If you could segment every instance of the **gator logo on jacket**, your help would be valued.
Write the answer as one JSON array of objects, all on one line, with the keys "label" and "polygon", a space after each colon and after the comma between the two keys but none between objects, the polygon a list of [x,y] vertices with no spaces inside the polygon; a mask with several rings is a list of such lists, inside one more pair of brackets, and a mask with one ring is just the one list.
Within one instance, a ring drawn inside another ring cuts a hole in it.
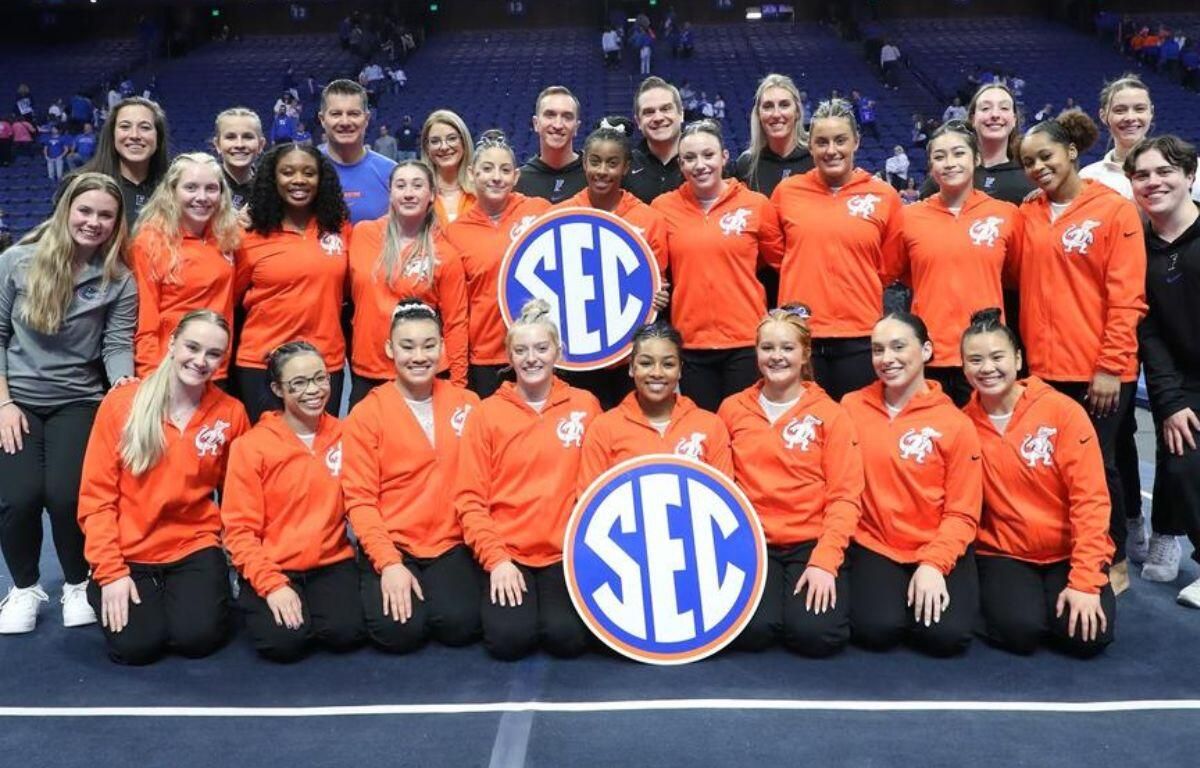
[{"label": "gator logo on jacket", "polygon": [[968,230],[968,234],[974,246],[985,246],[990,247],[994,246],[996,240],[1000,235],[999,227],[1005,223],[1002,217],[990,216],[984,219],[974,220]]},{"label": "gator logo on jacket", "polygon": [[564,448],[572,446],[581,446],[584,433],[584,427],[583,420],[587,415],[585,411],[572,411],[568,416],[560,420],[556,429],[557,438],[563,443]]},{"label": "gator logo on jacket", "polygon": [[934,446],[933,441],[942,437],[941,433],[930,427],[925,427],[919,430],[915,429],[908,429],[901,437],[899,441],[900,459],[913,459],[917,464],[924,464],[926,458],[933,450]]},{"label": "gator logo on jacket", "polygon": [[344,243],[339,233],[325,233],[320,237],[319,242],[321,249],[329,256],[338,256],[344,254]]},{"label": "gator logo on jacket", "polygon": [[194,442],[199,457],[210,456],[217,456],[226,442],[226,430],[232,425],[228,422],[218,419],[211,427],[207,424],[201,427],[197,433]]},{"label": "gator logo on jacket", "polygon": [[1020,446],[1020,454],[1030,468],[1034,468],[1039,462],[1044,466],[1052,466],[1052,459],[1054,448],[1051,438],[1057,434],[1057,428],[1039,426],[1036,433],[1032,435],[1026,435]]},{"label": "gator logo on jacket", "polygon": [[472,406],[467,404],[457,408],[452,415],[450,421],[450,425],[457,437],[461,437],[464,426],[468,415],[471,410]]},{"label": "gator logo on jacket", "polygon": [[324,458],[325,467],[330,471],[331,476],[339,477],[342,466],[342,442],[338,441],[335,445],[331,446],[327,451]]},{"label": "gator logo on jacket", "polygon": [[847,210],[850,216],[863,219],[869,219],[874,213],[876,205],[881,199],[878,195],[872,194],[851,196],[847,201]]},{"label": "gator logo on jacket", "polygon": [[1094,240],[1093,230],[1099,226],[1102,222],[1088,218],[1082,224],[1069,226],[1063,233],[1061,240],[1065,253],[1076,253],[1087,256],[1089,248]]},{"label": "gator logo on jacket", "polygon": [[722,231],[725,236],[743,234],[749,222],[751,210],[747,208],[739,208],[734,211],[728,212],[722,216],[719,221],[719,225]]},{"label": "gator logo on jacket", "polygon": [[822,420],[810,414],[801,419],[792,418],[782,431],[781,435],[788,449],[793,449],[797,447],[803,452],[807,452],[812,441],[816,440],[816,427],[823,424]]},{"label": "gator logo on jacket", "polygon": [[699,432],[695,432],[686,438],[681,438],[675,447],[674,453],[680,455],[697,460],[702,460],[704,453],[704,448],[703,443],[706,438],[706,434]]},{"label": "gator logo on jacket", "polygon": [[510,240],[515,240],[521,236],[534,222],[539,217],[532,215],[523,216],[510,230]]}]

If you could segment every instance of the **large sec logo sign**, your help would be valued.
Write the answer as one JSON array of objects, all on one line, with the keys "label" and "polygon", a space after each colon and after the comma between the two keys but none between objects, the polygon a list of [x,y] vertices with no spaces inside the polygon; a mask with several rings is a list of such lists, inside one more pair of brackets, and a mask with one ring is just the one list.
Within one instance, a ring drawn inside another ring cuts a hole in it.
[{"label": "large sec logo sign", "polygon": [[717,652],[736,637],[752,617],[762,595],[766,572],[766,542],[756,514],[743,493],[726,476],[706,465],[673,455],[651,455],[624,461],[599,477],[579,499],[566,529],[563,564],[569,592],[577,611],[592,631],[611,648],[633,659],[654,664],[680,664],[696,661]]},{"label": "large sec logo sign", "polygon": [[499,275],[499,305],[506,324],[510,325],[531,298],[547,300],[561,333],[564,350],[560,368],[577,371],[604,368],[623,359],[629,352],[634,331],[654,317],[652,301],[662,282],[654,255],[638,230],[617,216],[592,208],[564,208],[544,214],[511,243],[501,263]]}]

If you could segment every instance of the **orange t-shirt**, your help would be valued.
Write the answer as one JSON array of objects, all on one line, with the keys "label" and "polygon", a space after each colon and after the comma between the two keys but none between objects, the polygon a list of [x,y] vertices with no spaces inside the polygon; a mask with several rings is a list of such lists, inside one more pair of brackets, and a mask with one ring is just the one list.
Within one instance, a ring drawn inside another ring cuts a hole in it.
[{"label": "orange t-shirt", "polygon": [[345,289],[351,228],[348,222],[339,233],[320,234],[314,217],[303,233],[281,230],[266,236],[247,231],[236,261],[235,295],[241,298],[246,314],[235,363],[240,367],[266,369],[265,357],[277,346],[295,340],[308,340],[320,351],[330,371],[340,371],[345,361],[345,343],[341,326],[341,314]]},{"label": "orange t-shirt", "polygon": [[395,375],[394,363],[385,354],[393,311],[400,299],[415,297],[435,308],[442,317],[444,348],[442,369],[449,368],[452,382],[465,386],[467,365],[467,314],[465,280],[460,257],[439,233],[434,235],[433,244],[436,263],[432,265],[431,273],[400,274],[405,254],[400,254],[395,273],[390,282],[378,263],[385,239],[389,215],[379,219],[359,222],[353,229],[349,254],[349,283],[354,310],[353,323],[354,333],[351,354],[351,370],[357,375],[373,379],[392,379]]},{"label": "orange t-shirt", "polygon": [[860,545],[895,562],[929,564],[948,574],[976,537],[982,502],[982,473],[979,440],[972,424],[933,380],[927,382],[927,390],[912,397],[900,413],[890,419],[880,381],[847,395],[841,403],[857,427],[863,454],[866,484],[863,499],[863,512],[855,538]]},{"label": "orange t-shirt", "polygon": [[760,403],[763,386],[761,382],[725,399],[717,413],[729,430],[736,481],[753,504],[770,546],[785,547],[817,540],[808,564],[836,575],[844,559],[844,552],[859,522],[864,485],[863,462],[855,427],[841,406],[831,399],[815,382],[807,382],[798,401],[772,424]]},{"label": "orange t-shirt", "polygon": [[212,498],[225,476],[229,444],[251,428],[242,404],[210,384],[187,426],[182,431],[165,421],[166,449],[156,464],[139,476],[134,476],[120,458],[121,435],[141,383],[135,382],[109,391],[99,406],[84,457],[78,505],[78,520],[85,537],[85,555],[93,570],[92,577],[100,587],[130,574],[127,563],[158,564],[174,563],[204,548],[219,546],[220,513]]},{"label": "orange t-shirt", "polygon": [[1114,546],[1109,536],[1111,506],[1098,438],[1088,416],[1079,404],[1033,376],[1023,382],[1025,389],[1016,404],[1004,434],[998,432],[974,394],[964,411],[975,424],[982,446],[984,478],[984,510],[978,533],[977,554],[998,555],[1039,564],[1070,560],[1069,587],[1096,595],[1109,580],[1105,569],[1112,561]]},{"label": "orange t-shirt", "polygon": [[[169,249],[159,231],[141,231],[132,241],[131,254],[138,293],[138,321],[134,341],[136,376],[144,378],[154,371],[165,356],[168,342],[180,319],[188,312],[199,309],[210,309],[223,316],[232,329],[233,322],[234,253],[222,253],[216,244],[190,235],[184,235],[178,246],[178,261],[175,270],[171,273]],[[222,362],[214,378],[220,380],[227,377],[228,363],[227,357]]]},{"label": "orange t-shirt", "polygon": [[509,245],[529,227],[537,217],[550,208],[550,203],[542,198],[528,197],[513,191],[499,220],[493,221],[479,204],[472,207],[444,230],[445,237],[461,256],[466,280],[469,324],[469,363],[475,365],[497,365],[507,361],[504,343],[506,329],[498,304],[499,267]]},{"label": "orange t-shirt", "polygon": [[882,288],[899,278],[898,262],[902,227],[902,201],[890,185],[857,168],[848,183],[835,192],[829,189],[816,169],[782,180],[770,197],[779,214],[786,248],[781,261],[767,263],[780,270],[779,303],[802,302],[812,309],[810,325],[815,338],[848,338],[869,336],[882,311]]},{"label": "orange t-shirt", "polygon": [[657,197],[651,205],[666,218],[672,291],[671,315],[673,324],[680,330],[688,349],[724,349],[753,346],[757,326],[767,311],[765,291],[755,274],[760,264],[778,264],[782,261],[784,243],[777,212],[765,196],[748,188],[736,179],[725,180],[726,188],[707,213],[701,208],[689,183]]},{"label": "orange t-shirt", "polygon": [[490,571],[506,560],[537,568],[560,562],[565,528],[575,503],[581,441],[601,411],[594,395],[556,380],[540,414],[522,400],[513,383],[507,381],[469,417],[464,433],[465,449],[459,463],[454,501],[466,541],[485,570]]},{"label": "orange t-shirt", "polygon": [[476,394],[441,380],[434,380],[433,396],[434,440],[432,445],[394,381],[375,387],[347,417],[344,427],[345,448],[342,483],[347,512],[359,543],[377,571],[402,561],[401,551],[418,558],[434,558],[463,542],[462,530],[454,506],[454,489],[461,453],[463,428],[481,402]]}]

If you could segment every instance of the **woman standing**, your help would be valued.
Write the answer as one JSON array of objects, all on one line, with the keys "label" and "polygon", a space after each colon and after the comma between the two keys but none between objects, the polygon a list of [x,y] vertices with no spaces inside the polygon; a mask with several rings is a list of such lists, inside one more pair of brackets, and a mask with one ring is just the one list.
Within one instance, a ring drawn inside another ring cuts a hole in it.
[{"label": "woman standing", "polygon": [[350,226],[337,175],[330,161],[313,147],[285,143],[268,151],[263,157],[250,205],[251,224],[236,262],[235,294],[246,310],[234,370],[239,392],[253,422],[266,411],[278,409],[282,404],[270,388],[265,356],[279,345],[295,339],[307,340],[322,351],[331,379],[331,395],[327,408],[334,415],[340,407],[344,375],[345,343],[340,322],[348,260]]},{"label": "woman standing", "polygon": [[756,336],[757,364],[763,380],[724,401],[718,414],[730,433],[735,479],[759,515],[768,543],[767,581],[757,612],[734,643],[740,648],[759,651],[780,639],[788,648],[806,656],[823,657],[840,651],[850,638],[850,601],[848,573],[843,567],[845,551],[859,520],[864,484],[862,458],[855,429],[846,413],[811,379],[811,342],[807,308],[799,304],[770,311],[759,323]]},{"label": "woman standing", "polygon": [[854,641],[879,651],[907,641],[923,652],[939,656],[958,654],[969,645],[980,601],[975,561],[970,545],[975,541],[982,500],[982,472],[979,461],[979,440],[971,423],[935,383],[925,380],[924,369],[934,350],[922,319],[906,312],[892,312],[877,323],[872,335],[872,361],[879,381],[847,396],[842,403],[860,435],[866,481],[862,516],[849,555],[851,603],[850,619]]},{"label": "woman standing", "polygon": [[220,112],[216,117],[212,145],[218,156],[226,184],[229,189],[233,208],[240,212],[251,198],[256,165],[266,145],[260,118],[256,112],[243,107],[233,107]]},{"label": "woman standing", "polygon": [[767,198],[736,180],[720,178],[728,158],[720,128],[711,119],[686,125],[681,134],[679,160],[686,184],[655,199],[652,205],[667,221],[669,267],[673,284],[672,319],[688,344],[683,353],[683,391],[702,408],[714,411],[726,397],[744,390],[757,379],[754,345],[755,326],[767,310],[764,289],[754,276],[758,265],[782,261],[784,244],[777,213]]},{"label": "woman standing", "polygon": [[806,122],[803,103],[794,81],[786,75],[772,73],[764,77],[758,84],[750,119],[750,147],[736,159],[736,178],[752,190],[769,197],[783,179],[808,172],[815,166],[808,148],[809,136],[804,127]]},{"label": "woman standing", "polygon": [[129,381],[135,372],[132,343],[137,310],[136,286],[125,259],[126,231],[121,190],[112,178],[98,173],[81,173],[73,177],[55,205],[54,214],[0,257],[0,497],[8,507],[0,524],[0,544],[13,584],[0,609],[0,634],[27,633],[35,628],[39,603],[48,599],[39,583],[44,508],[49,514],[55,547],[65,579],[62,600],[64,625],[73,627],[96,622],[85,595],[88,567],[77,516],[84,451],[99,403],[109,384],[117,386]]},{"label": "woman standing", "polygon": [[436,175],[436,193],[434,197],[434,210],[438,225],[443,228],[465,214],[475,203],[474,179],[470,172],[473,162],[473,145],[470,133],[463,119],[450,110],[436,110],[427,117],[420,134],[421,161],[434,170]]},{"label": "woman standing", "polygon": [[95,172],[107,175],[119,184],[123,200],[126,225],[131,227],[166,172],[170,161],[166,115],[157,103],[140,97],[130,97],[122,100],[112,108],[109,118],[100,130],[95,155],[78,172]]},{"label": "woman standing", "polygon": [[465,281],[461,259],[437,228],[433,210],[434,175],[427,165],[417,160],[404,160],[392,170],[389,180],[389,214],[379,219],[357,223],[352,233],[349,260],[349,273],[354,333],[350,362],[354,380],[350,396],[351,409],[375,387],[396,375],[392,361],[387,357],[388,337],[398,300],[416,296],[435,309],[445,324],[445,358],[441,370],[448,369],[451,381],[460,386],[466,385],[467,363],[467,314]]},{"label": "woman standing", "polygon": [[[234,255],[241,243],[241,232],[219,164],[211,156],[201,153],[186,153],[177,157],[141,214],[135,227],[131,250],[138,290],[138,326],[134,337],[136,373],[143,378],[159,366],[168,339],[182,316],[194,309],[211,308],[233,325]],[[227,360],[214,376],[219,383],[227,378]]]},{"label": "woman standing", "polygon": [[190,657],[202,657],[216,650],[228,636],[229,579],[226,558],[220,547],[221,516],[212,498],[224,479],[229,444],[250,428],[242,405],[210,383],[229,347],[230,335],[224,317],[207,309],[185,314],[171,338],[160,366],[144,381],[112,390],[101,403],[87,448],[79,504],[79,525],[85,534],[87,559],[93,569],[86,596],[99,616],[110,657],[114,662],[135,665],[150,663],[169,650]]}]

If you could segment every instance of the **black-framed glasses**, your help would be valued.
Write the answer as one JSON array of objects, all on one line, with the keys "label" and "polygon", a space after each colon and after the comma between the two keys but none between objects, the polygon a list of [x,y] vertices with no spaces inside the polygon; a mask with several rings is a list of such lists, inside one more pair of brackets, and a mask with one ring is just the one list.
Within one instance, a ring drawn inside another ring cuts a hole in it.
[{"label": "black-framed glasses", "polygon": [[324,389],[330,386],[330,377],[327,372],[323,371],[317,373],[310,377],[295,377],[286,381],[284,385],[289,394],[296,395],[302,394],[308,390],[311,385],[319,389]]}]

